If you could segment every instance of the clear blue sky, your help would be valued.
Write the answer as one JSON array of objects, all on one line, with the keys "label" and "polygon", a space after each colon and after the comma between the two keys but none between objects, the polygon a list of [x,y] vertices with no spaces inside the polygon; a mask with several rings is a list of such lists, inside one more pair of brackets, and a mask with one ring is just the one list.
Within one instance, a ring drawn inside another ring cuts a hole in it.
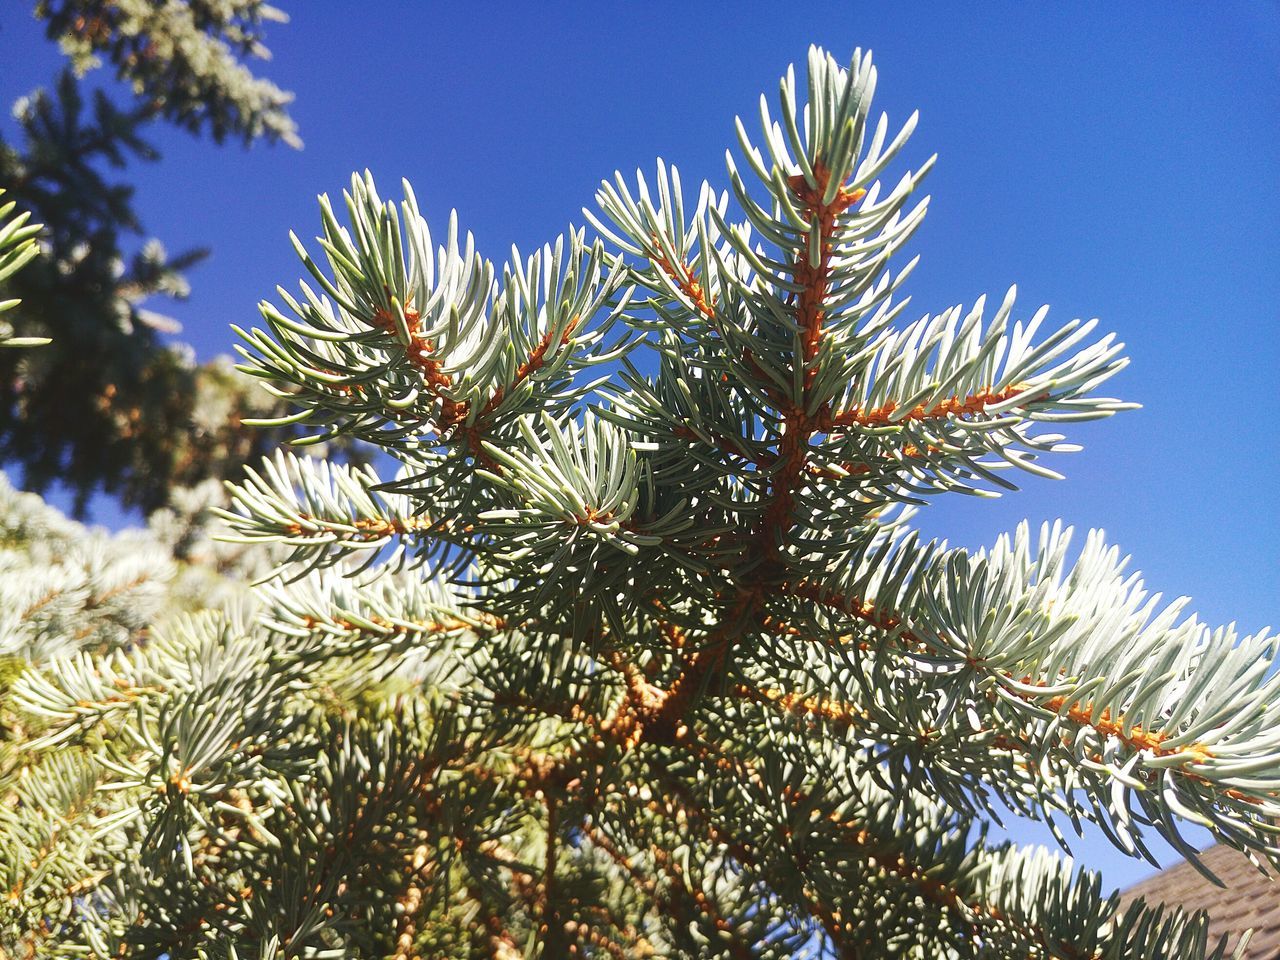
[{"label": "clear blue sky", "polygon": [[[1280,622],[1278,524],[1280,220],[1276,159],[1280,144],[1280,7],[1274,0],[1163,4],[960,2],[468,4],[276,0],[294,19],[268,34],[275,58],[261,70],[295,93],[305,150],[223,148],[164,131],[162,163],[129,169],[146,227],[174,249],[209,244],[215,255],[193,273],[194,295],[171,310],[202,357],[230,350],[228,323],[253,324],[256,301],[301,273],[286,239],[291,227],[307,238],[316,231],[315,193],[341,191],[352,170],[369,167],[389,194],[408,176],[434,225],[454,207],[487,254],[501,261],[512,242],[528,250],[577,221],[601,178],[666,158],[690,180],[721,182],[735,114],[754,117],[757,97],[815,41],[846,57],[857,46],[872,48],[881,73],[877,106],[899,121],[919,107],[922,120],[903,162],[914,166],[936,150],[941,160],[925,186],[934,199],[913,249],[924,257],[910,284],[914,316],[1018,285],[1025,314],[1047,302],[1058,321],[1096,316],[1127,343],[1134,364],[1111,387],[1145,409],[1069,430],[1087,449],[1058,461],[1066,482],[1026,480],[1023,492],[993,502],[942,498],[920,520],[925,529],[966,545],[981,546],[1025,517],[1101,527],[1133,556],[1149,585],[1171,597],[1187,593],[1209,623],[1237,620],[1246,633]],[[10,99],[46,78],[57,57],[15,3],[0,20],[0,96]],[[1126,885],[1148,870],[1092,841],[1079,852],[1114,885]]]}]

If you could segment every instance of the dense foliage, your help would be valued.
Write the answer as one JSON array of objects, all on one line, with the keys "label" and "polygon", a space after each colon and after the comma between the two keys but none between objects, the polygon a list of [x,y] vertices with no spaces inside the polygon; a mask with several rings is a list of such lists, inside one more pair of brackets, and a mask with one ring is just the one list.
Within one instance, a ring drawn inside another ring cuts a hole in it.
[{"label": "dense foliage", "polygon": [[346,222],[321,198],[323,265],[297,244],[311,278],[244,336],[244,368],[291,405],[314,441],[351,436],[382,448],[395,473],[276,454],[236,488],[226,517],[242,552],[221,565],[268,563],[253,594],[199,582],[176,611],[164,588],[175,543],[203,552],[180,507],[138,544],[92,535],[4,493],[0,605],[20,615],[0,628],[8,665],[1,709],[11,742],[0,769],[0,946],[12,956],[263,957],[921,957],[1189,958],[1216,955],[1202,917],[1119,900],[1060,856],[985,839],[994,803],[1045,821],[1092,821],[1129,854],[1157,833],[1194,856],[1178,831],[1193,822],[1255,858],[1276,861],[1280,786],[1280,704],[1276,638],[1212,629],[1152,596],[1096,532],[1073,551],[1068,529],[1018,530],[979,552],[925,542],[908,527],[912,512],[943,493],[1009,490],[1008,468],[1053,475],[1045,459],[1071,447],[1054,429],[1127,408],[1095,391],[1124,365],[1119,344],[1078,320],[1054,329],[1005,298],[899,325],[909,264],[895,257],[925,214],[916,189],[932,161],[884,181],[913,128],[870,119],[876,71],[862,54],[847,68],[812,50],[806,92],[789,72],[776,107],[763,100],[760,140],[740,122],[725,193],[704,184],[687,200],[676,170],[604,184],[591,224],[495,268],[453,221],[437,244],[407,187],[403,204],[382,202],[367,174],[345,196]]},{"label": "dense foliage", "polygon": [[[171,258],[157,239],[137,240],[143,229],[134,209],[131,187],[110,177],[133,161],[158,159],[145,137],[149,126],[162,118],[220,141],[232,136],[247,143],[259,137],[298,144],[295,128],[284,109],[292,96],[250,73],[239,59],[266,55],[260,39],[263,22],[282,19],[281,13],[259,0],[40,0],[35,12],[72,62],[51,87],[20,98],[14,106],[18,136],[11,142],[0,135],[0,188],[44,225],[37,259],[9,284],[23,305],[4,317],[17,336],[53,339],[46,350],[0,352],[0,461],[21,469],[25,486],[40,491],[59,481],[75,493],[79,510],[97,488],[148,511],[164,504],[170,486],[194,484],[205,478],[239,476],[240,465],[265,453],[282,438],[242,428],[241,419],[280,412],[265,397],[246,392],[221,360],[199,366],[186,348],[170,344],[162,334],[177,327],[145,304],[159,297],[184,297],[189,289],[183,273],[206,254],[196,249]],[[90,88],[78,76],[105,61],[122,85]]]}]

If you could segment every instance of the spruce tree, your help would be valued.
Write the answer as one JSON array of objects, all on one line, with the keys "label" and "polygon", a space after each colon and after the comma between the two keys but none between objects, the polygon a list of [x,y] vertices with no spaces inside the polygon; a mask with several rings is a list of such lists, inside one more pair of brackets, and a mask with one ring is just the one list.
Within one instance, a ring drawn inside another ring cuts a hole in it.
[{"label": "spruce tree", "polygon": [[[925,214],[916,191],[932,160],[900,174],[893,167],[913,128],[870,119],[876,71],[861,53],[847,67],[813,49],[804,90],[789,71],[754,136],[741,121],[725,193],[704,183],[687,200],[676,170],[604,183],[584,228],[495,269],[453,219],[437,245],[413,200],[383,202],[369,175],[353,177],[344,218],[322,197],[321,262],[295,243],[311,278],[243,334],[244,369],[293,404],[312,441],[352,436],[385,450],[389,472],[276,454],[233,491],[232,539],[276,552],[254,595],[207,601],[198,613],[151,612],[108,629],[96,588],[52,586],[29,604],[1,706],[13,741],[2,772],[3,947],[12,957],[923,957],[1186,958],[1223,955],[1200,916],[1118,899],[1058,854],[988,840],[988,825],[1002,808],[1052,824],[1094,822],[1123,851],[1140,856],[1154,834],[1196,857],[1180,830],[1195,823],[1258,861],[1279,859],[1280,705],[1276,638],[1211,628],[1150,593],[1097,532],[1076,551],[1062,526],[1018,530],[979,552],[926,541],[910,528],[911,513],[942,493],[1010,490],[1009,468],[1054,476],[1048,455],[1071,449],[1057,425],[1110,416],[1130,405],[1094,392],[1124,365],[1120,344],[1078,320],[1054,329],[1005,298],[903,323],[901,250]],[[5,569],[39,569],[27,537]],[[28,573],[0,578],[9,605]],[[57,601],[62,619],[35,615]]]},{"label": "spruce tree", "polygon": [[[208,477],[241,477],[239,466],[272,450],[286,435],[241,429],[240,419],[281,413],[260,392],[246,393],[225,362],[196,363],[190,349],[168,338],[179,326],[159,311],[158,301],[188,295],[186,272],[208,254],[204,249],[169,255],[159,239],[145,236],[130,186],[117,178],[130,164],[160,157],[148,136],[163,121],[215,140],[301,142],[286,109],[293,96],[250,72],[244,61],[265,55],[263,26],[284,16],[262,0],[37,0],[33,10],[70,62],[53,83],[15,100],[16,136],[0,135],[0,187],[44,224],[37,261],[13,280],[11,294],[24,302],[5,318],[19,336],[52,339],[46,350],[0,353],[0,463],[21,469],[23,486],[41,492],[58,482],[75,494],[77,512],[84,512],[91,494],[100,490],[148,513],[166,502],[170,486],[195,484]],[[96,67],[111,68],[119,85],[82,79]]]},{"label": "spruce tree", "polygon": [[[13,200],[3,201],[5,190],[0,189],[0,286],[38,255],[37,237],[41,225],[30,223],[30,212],[16,213],[17,204]],[[14,336],[13,326],[5,320],[0,320],[0,347],[45,346],[49,341],[44,337],[22,338]],[[0,314],[8,313],[22,302],[17,298],[0,299]]]}]

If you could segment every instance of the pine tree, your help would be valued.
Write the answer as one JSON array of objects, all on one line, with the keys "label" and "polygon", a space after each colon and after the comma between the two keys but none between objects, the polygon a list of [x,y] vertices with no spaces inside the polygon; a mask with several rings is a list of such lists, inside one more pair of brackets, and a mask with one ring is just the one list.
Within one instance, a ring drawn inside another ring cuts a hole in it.
[{"label": "pine tree", "polygon": [[1096,532],[1074,553],[1061,526],[1019,530],[977,553],[924,540],[908,527],[912,512],[940,493],[1009,490],[1005,467],[1054,476],[1045,458],[1070,448],[1055,425],[1109,416],[1130,405],[1093,392],[1122,367],[1121,345],[1078,320],[1044,334],[1045,310],[1020,320],[1013,296],[897,326],[910,267],[895,258],[924,216],[915,192],[931,163],[882,182],[913,129],[869,121],[876,71],[860,53],[847,69],[813,49],[805,101],[791,71],[755,142],[741,121],[726,193],[703,184],[688,204],[677,171],[603,184],[591,223],[495,270],[453,220],[436,246],[407,186],[403,204],[383,202],[366,174],[344,195],[347,223],[321,198],[323,266],[296,242],[311,279],[244,335],[244,368],[293,404],[315,441],[348,435],[378,446],[397,464],[393,474],[277,454],[235,490],[227,518],[238,542],[274,545],[276,563],[253,596],[103,629],[93,588],[52,589],[69,614],[7,644],[16,659],[0,710],[15,736],[2,773],[3,948],[12,956],[261,957],[928,957],[1183,958],[1224,955],[1199,916],[1118,899],[1062,856],[987,840],[1001,807],[1051,823],[1091,821],[1131,855],[1157,834],[1195,858],[1179,830],[1193,822],[1257,860],[1279,860],[1280,705],[1276,639],[1210,628],[1151,594]]},{"label": "pine tree", "polygon": [[[38,259],[11,283],[24,304],[5,318],[19,336],[52,339],[46,350],[0,353],[0,462],[21,468],[24,486],[39,492],[61,482],[76,495],[77,512],[83,512],[92,493],[100,489],[148,512],[166,503],[170,486],[195,484],[208,477],[240,477],[239,466],[270,451],[285,437],[240,428],[241,419],[282,413],[259,393],[247,393],[222,361],[198,365],[187,347],[166,340],[178,326],[155,308],[157,298],[184,298],[190,289],[184,273],[207,255],[202,249],[170,256],[157,238],[137,239],[144,229],[133,206],[133,189],[112,175],[132,162],[159,159],[147,136],[152,125],[165,120],[197,134],[207,132],[215,141],[264,139],[298,146],[297,129],[285,110],[293,96],[251,73],[241,60],[266,56],[262,27],[284,15],[259,0],[41,0],[34,11],[71,62],[49,89],[40,89],[13,104],[19,136],[0,139],[0,186],[45,224]],[[126,89],[84,84],[80,76],[98,66],[109,66]],[[226,415],[215,422],[208,413],[216,408]]]}]

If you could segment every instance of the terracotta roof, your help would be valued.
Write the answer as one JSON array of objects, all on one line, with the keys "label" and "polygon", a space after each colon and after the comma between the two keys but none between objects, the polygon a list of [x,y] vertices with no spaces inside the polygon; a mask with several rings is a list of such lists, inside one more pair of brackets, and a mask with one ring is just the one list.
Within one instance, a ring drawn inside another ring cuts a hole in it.
[{"label": "terracotta roof", "polygon": [[1216,844],[1201,854],[1201,860],[1226,886],[1218,888],[1187,863],[1181,863],[1139,883],[1124,892],[1122,898],[1125,903],[1140,896],[1150,903],[1162,902],[1192,910],[1203,909],[1209,914],[1211,921],[1211,946],[1223,933],[1230,936],[1228,956],[1242,933],[1250,928],[1254,931],[1245,956],[1250,960],[1280,960],[1280,883],[1273,879],[1277,874],[1264,875],[1237,850]]}]

